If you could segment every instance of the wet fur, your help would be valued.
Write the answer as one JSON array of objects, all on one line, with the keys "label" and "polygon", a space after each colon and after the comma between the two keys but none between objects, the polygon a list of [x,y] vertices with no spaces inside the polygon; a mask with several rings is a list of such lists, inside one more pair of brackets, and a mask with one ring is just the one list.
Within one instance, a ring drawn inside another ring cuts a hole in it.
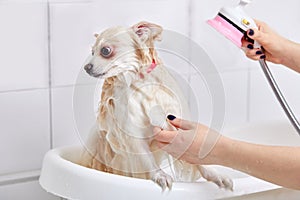
[{"label": "wet fur", "polygon": [[[130,28],[115,27],[111,28],[96,36],[96,42],[93,48],[93,52],[98,52],[102,45],[112,45],[115,52],[110,58],[104,58],[98,55],[94,55],[89,62],[95,66],[94,70],[88,72],[93,76],[103,73],[108,70],[108,73],[101,77],[105,79],[102,89],[97,121],[86,144],[86,148],[82,155],[81,164],[87,167],[111,173],[116,174],[139,178],[150,179],[157,183],[164,189],[171,186],[173,181],[194,181],[200,178],[202,173],[206,179],[214,181],[221,187],[232,188],[232,182],[225,177],[222,177],[201,166],[192,165],[172,158],[164,152],[156,147],[152,133],[153,126],[158,124],[151,124],[155,119],[149,114],[154,106],[160,106],[165,116],[171,113],[180,117],[187,117],[187,103],[179,87],[160,60],[154,47],[154,41],[160,40],[162,31],[160,26],[146,22],[141,22]],[[170,158],[174,169],[174,174],[167,174],[161,167],[162,161]],[[150,73],[145,72],[154,59],[158,66]],[[165,120],[161,124],[163,129],[175,130]],[[161,113],[154,114],[158,119]]]}]

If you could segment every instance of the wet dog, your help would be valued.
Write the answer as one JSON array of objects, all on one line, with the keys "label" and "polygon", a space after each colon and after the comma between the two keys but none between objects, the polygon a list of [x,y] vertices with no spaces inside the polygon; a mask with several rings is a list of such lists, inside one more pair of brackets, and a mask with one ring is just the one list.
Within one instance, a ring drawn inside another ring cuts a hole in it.
[{"label": "wet dog", "polygon": [[[166,120],[167,113],[182,117],[188,112],[186,100],[176,81],[170,74],[160,59],[153,42],[161,40],[162,28],[158,25],[146,22],[141,22],[129,28],[119,27],[110,28],[99,34],[95,34],[96,41],[92,49],[92,56],[84,68],[89,75],[98,78],[104,79],[96,124],[86,145],[86,149],[82,156],[81,164],[88,167],[106,172],[138,178],[151,179],[163,188],[171,188],[172,181],[194,181],[202,177],[214,182],[221,187],[232,189],[232,181],[202,166],[192,165],[172,157],[155,146],[152,130],[154,126],[159,126],[165,129],[175,130]],[[169,168],[172,173],[167,173],[164,167]]]}]

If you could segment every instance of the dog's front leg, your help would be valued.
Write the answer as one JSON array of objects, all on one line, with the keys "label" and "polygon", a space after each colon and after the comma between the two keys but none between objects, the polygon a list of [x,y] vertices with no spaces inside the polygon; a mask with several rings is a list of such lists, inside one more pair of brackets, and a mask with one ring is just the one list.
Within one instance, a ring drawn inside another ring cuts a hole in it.
[{"label": "dog's front leg", "polygon": [[[152,126],[157,126],[163,128],[161,129],[166,129],[170,130],[173,129],[166,121],[166,115],[164,111],[161,106],[157,105],[151,108],[148,114],[149,120]],[[172,186],[173,179],[170,175],[166,174],[163,170],[160,169],[153,173],[152,174],[152,180],[156,183],[161,186],[164,191],[167,186],[170,190]]]},{"label": "dog's front leg", "polygon": [[157,152],[152,152],[150,149],[149,142],[145,140],[143,141],[138,141],[135,139],[131,139],[131,145],[132,145],[130,149],[131,152],[138,152],[137,154],[135,153],[129,153],[128,156],[128,161],[129,159],[132,166],[131,169],[134,171],[131,171],[139,176],[140,176],[144,174],[147,174],[147,176],[161,187],[163,191],[167,188],[171,189],[172,185],[173,179],[171,176],[164,172],[156,162],[156,161],[155,157]]},{"label": "dog's front leg", "polygon": [[153,155],[150,155],[151,158],[148,160],[151,160],[152,166],[154,163],[154,166],[153,166],[155,170],[150,171],[149,175],[153,182],[157,183],[162,189],[163,192],[167,187],[170,191],[171,190],[173,181],[173,179],[170,175],[166,173],[158,166],[157,167],[156,161]]}]

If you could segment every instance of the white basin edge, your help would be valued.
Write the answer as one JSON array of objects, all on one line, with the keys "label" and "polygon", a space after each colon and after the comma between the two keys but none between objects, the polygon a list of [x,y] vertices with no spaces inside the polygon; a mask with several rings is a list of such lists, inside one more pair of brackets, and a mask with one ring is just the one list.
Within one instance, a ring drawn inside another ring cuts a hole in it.
[{"label": "white basin edge", "polygon": [[41,186],[47,191],[57,196],[69,199],[94,200],[105,199],[146,199],[173,199],[171,200],[187,199],[191,200],[195,199],[219,199],[256,193],[280,188],[280,187],[253,177],[249,176],[233,179],[234,185],[234,191],[227,191],[219,188],[214,184],[209,182],[183,183],[176,182],[174,183],[171,191],[162,192],[160,187],[158,186],[150,180],[139,179],[111,174],[84,167],[74,163],[68,160],[74,160],[80,151],[81,147],[79,146],[73,146],[69,147],[64,147],[51,150],[45,155],[41,175],[39,181]]}]

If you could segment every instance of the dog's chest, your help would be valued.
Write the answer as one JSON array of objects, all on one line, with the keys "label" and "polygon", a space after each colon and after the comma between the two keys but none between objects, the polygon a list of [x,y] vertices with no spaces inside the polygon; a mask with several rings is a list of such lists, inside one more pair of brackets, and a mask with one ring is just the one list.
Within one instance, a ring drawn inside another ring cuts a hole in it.
[{"label": "dog's chest", "polygon": [[147,113],[148,112],[151,100],[151,96],[147,95],[149,87],[148,89],[144,84],[133,85],[130,87],[120,83],[121,84],[116,83],[112,84],[104,83],[102,92],[102,96],[99,111],[99,120],[102,129],[111,131],[112,127],[114,132],[129,134],[132,136],[141,137],[145,137],[145,134],[152,133],[150,124]]}]

